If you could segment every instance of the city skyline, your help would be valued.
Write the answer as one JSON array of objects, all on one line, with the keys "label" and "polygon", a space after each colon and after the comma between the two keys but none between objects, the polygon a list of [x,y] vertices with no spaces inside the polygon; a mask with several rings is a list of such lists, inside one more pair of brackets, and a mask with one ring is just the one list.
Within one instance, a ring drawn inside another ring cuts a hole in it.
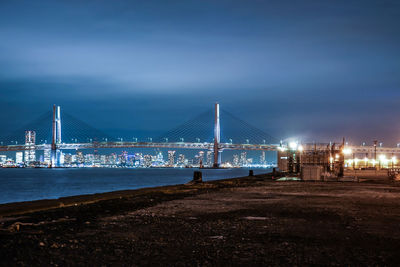
[{"label": "city skyline", "polygon": [[[121,151],[121,152],[104,153],[104,151],[90,152],[77,150],[74,152],[61,152],[60,166],[65,167],[95,167],[148,168],[164,168],[168,167],[175,168],[213,168],[213,151],[205,151],[201,150],[193,153],[188,153],[174,150],[146,152]],[[49,148],[42,153],[36,153],[29,150],[22,152],[14,152],[15,156],[8,154],[9,155],[0,154],[0,167],[51,167],[51,152]],[[224,158],[221,167],[231,168],[232,167],[243,167],[264,168],[275,167],[277,163],[273,155],[266,156],[266,151],[261,151],[257,153],[252,153],[252,157],[247,157],[247,152],[244,151],[239,153],[232,153]]]}]

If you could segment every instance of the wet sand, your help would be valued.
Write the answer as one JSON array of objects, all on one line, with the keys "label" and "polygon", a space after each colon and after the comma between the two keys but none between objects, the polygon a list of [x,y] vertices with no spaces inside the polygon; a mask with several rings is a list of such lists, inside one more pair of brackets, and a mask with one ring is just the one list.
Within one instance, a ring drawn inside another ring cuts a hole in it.
[{"label": "wet sand", "polygon": [[41,201],[0,205],[0,265],[7,266],[88,265],[92,266],[105,265],[174,265],[178,266],[197,265],[312,265],[400,265],[400,184],[382,179],[363,180],[359,183],[349,182],[273,182],[268,175],[260,176],[209,182],[195,185],[184,185],[125,191]]}]

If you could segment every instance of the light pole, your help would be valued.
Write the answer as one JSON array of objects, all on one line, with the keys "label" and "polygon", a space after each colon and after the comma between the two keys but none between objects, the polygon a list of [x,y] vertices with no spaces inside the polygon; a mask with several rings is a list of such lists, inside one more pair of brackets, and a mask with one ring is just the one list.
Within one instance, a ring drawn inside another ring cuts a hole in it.
[{"label": "light pole", "polygon": [[[376,164],[376,163],[377,157],[377,142],[379,141],[375,140],[374,141],[374,158],[375,164]],[[375,166],[374,165],[375,168],[376,170],[376,165]]]}]

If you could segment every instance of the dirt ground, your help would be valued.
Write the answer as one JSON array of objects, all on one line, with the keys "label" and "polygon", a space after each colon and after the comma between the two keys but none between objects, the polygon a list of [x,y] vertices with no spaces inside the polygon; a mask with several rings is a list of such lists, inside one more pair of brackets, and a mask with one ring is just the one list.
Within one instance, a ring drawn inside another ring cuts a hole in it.
[{"label": "dirt ground", "polygon": [[42,266],[53,265],[108,266],[117,265],[129,266],[168,265],[178,266],[199,265],[227,265],[246,266],[269,265],[385,265],[400,266],[400,186],[398,182],[381,181],[343,182],[276,182],[265,176],[258,176],[192,185],[176,186],[125,192],[93,203],[79,202],[59,208],[15,215],[10,215],[10,206],[7,215],[0,218],[0,266]]}]

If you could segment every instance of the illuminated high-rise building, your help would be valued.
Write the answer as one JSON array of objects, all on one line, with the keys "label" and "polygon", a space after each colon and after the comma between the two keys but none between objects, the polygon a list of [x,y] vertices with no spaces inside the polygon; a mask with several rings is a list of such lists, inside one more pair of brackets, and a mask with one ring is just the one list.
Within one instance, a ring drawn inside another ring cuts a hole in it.
[{"label": "illuminated high-rise building", "polygon": [[163,155],[161,151],[159,151],[159,153],[157,155],[157,163],[158,165],[162,165],[164,164],[164,160]]},{"label": "illuminated high-rise building", "polygon": [[260,164],[265,165],[266,163],[266,156],[265,151],[262,151],[261,153],[260,160]]},{"label": "illuminated high-rise building", "polygon": [[176,151],[168,151],[168,164],[170,167],[174,166],[175,160],[175,155]]},{"label": "illuminated high-rise building", "polygon": [[106,165],[106,155],[100,155],[100,164],[102,165]]},{"label": "illuminated high-rise building", "polygon": [[247,165],[247,152],[242,152],[240,158],[240,165],[243,166]]},{"label": "illuminated high-rise building", "polygon": [[7,159],[6,155],[0,155],[0,164],[5,164],[7,160]]},{"label": "illuminated high-rise building", "polygon": [[76,154],[76,162],[79,164],[83,164],[85,162],[85,158],[82,152],[81,151],[77,151]]},{"label": "illuminated high-rise building", "polygon": [[14,161],[18,164],[20,164],[24,162],[23,159],[23,152],[16,152],[16,161]]},{"label": "illuminated high-rise building", "polygon": [[113,165],[117,164],[117,155],[114,153],[113,152],[110,156],[110,163]]},{"label": "illuminated high-rise building", "polygon": [[85,153],[84,158],[85,165],[93,165],[94,159],[94,154],[86,154]]},{"label": "illuminated high-rise building", "polygon": [[65,153],[64,153],[59,150],[56,152],[59,153],[59,157],[58,157],[59,159],[59,163],[61,167],[65,162]]},{"label": "illuminated high-rise building", "polygon": [[185,155],[183,154],[179,154],[177,161],[177,165],[183,167],[181,166],[185,166]]},{"label": "illuminated high-rise building", "polygon": [[25,146],[27,146],[28,150],[25,150],[25,158],[24,160],[26,164],[36,161],[35,146],[36,137],[36,133],[37,132],[28,130],[29,131],[25,131]]},{"label": "illuminated high-rise building", "polygon": [[144,166],[147,167],[151,167],[152,163],[152,156],[150,155],[145,155],[143,156]]},{"label": "illuminated high-rise building", "polygon": [[120,154],[119,159],[120,165],[126,166],[126,165],[128,158],[128,153],[127,151],[123,151],[121,155]]},{"label": "illuminated high-rise building", "polygon": [[198,162],[197,162],[201,168],[203,164],[204,166],[204,151],[199,151],[198,157],[197,158]]},{"label": "illuminated high-rise building", "polygon": [[233,157],[233,166],[238,167],[239,165],[239,156],[236,154],[234,154]]},{"label": "illuminated high-rise building", "polygon": [[51,149],[45,149],[44,152],[44,163],[49,164],[51,163]]},{"label": "illuminated high-rise building", "polygon": [[135,166],[139,167],[144,166],[143,160],[144,162],[143,154],[141,153],[135,153],[134,157],[135,159]]},{"label": "illuminated high-rise building", "polygon": [[212,167],[213,163],[213,151],[207,151],[207,155],[206,158],[207,156],[207,161],[206,165],[209,167]]},{"label": "illuminated high-rise building", "polygon": [[68,165],[72,164],[72,156],[69,152],[68,154],[65,154],[64,157],[64,163]]}]

